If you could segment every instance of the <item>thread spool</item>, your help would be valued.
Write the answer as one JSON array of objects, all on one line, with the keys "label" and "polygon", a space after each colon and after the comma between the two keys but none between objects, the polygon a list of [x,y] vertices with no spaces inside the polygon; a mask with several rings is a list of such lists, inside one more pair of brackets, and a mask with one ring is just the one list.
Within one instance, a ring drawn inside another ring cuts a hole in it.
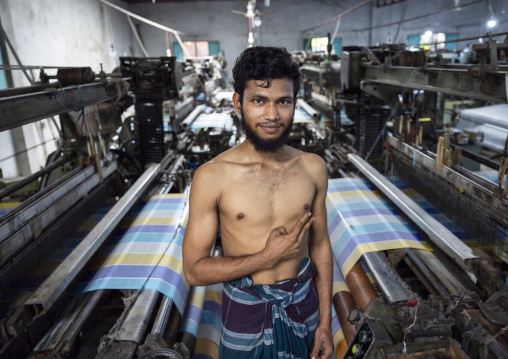
[{"label": "thread spool", "polygon": [[73,85],[77,85],[89,83],[94,81],[95,75],[93,71],[92,71],[90,67],[80,67],[78,68],[66,68],[58,69],[57,74],[57,78],[60,83],[63,87]]}]

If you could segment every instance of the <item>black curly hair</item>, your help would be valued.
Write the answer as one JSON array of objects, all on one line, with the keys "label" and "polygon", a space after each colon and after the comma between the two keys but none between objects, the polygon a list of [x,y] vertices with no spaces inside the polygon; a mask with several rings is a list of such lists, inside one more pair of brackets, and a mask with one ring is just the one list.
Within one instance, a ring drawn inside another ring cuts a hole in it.
[{"label": "black curly hair", "polygon": [[247,82],[251,80],[260,80],[265,82],[259,86],[265,87],[269,87],[272,79],[276,79],[287,78],[293,80],[294,98],[300,89],[300,74],[298,66],[286,49],[281,47],[262,46],[258,46],[247,49],[238,57],[232,70],[234,83],[234,90],[240,95],[240,104],[243,100],[243,93]]}]

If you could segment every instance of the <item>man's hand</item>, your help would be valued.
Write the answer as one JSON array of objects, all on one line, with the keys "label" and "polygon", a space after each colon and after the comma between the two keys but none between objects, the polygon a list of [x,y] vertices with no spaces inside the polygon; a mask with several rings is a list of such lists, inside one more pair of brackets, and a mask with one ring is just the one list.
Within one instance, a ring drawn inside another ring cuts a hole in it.
[{"label": "man's hand", "polygon": [[273,265],[285,260],[295,257],[299,252],[301,243],[305,235],[316,218],[311,218],[311,213],[306,213],[295,225],[292,230],[288,233],[285,227],[281,226],[276,228],[271,231],[264,250],[274,261]]},{"label": "man's hand", "polygon": [[332,336],[331,331],[331,326],[324,326],[318,325],[315,334],[314,347],[310,355],[311,359],[326,359],[330,358],[331,354],[332,354],[334,349]]}]

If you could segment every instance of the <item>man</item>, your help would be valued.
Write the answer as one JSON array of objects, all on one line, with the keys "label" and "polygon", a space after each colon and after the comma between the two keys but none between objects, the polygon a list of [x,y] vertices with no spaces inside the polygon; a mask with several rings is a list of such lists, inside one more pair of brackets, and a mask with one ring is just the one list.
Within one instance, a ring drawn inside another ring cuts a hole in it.
[{"label": "man", "polygon": [[[246,140],[200,167],[195,174],[191,188],[189,219],[183,243],[183,261],[186,278],[191,285],[206,285],[224,282],[220,358],[270,358],[274,357],[305,358],[329,358],[333,350],[331,322],[332,253],[328,236],[325,200],[327,191],[327,177],[326,166],[321,158],[285,145],[292,126],[300,75],[298,67],[284,48],[254,47],[244,51],[237,60],[233,72],[235,92],[233,99],[236,112],[241,114]],[[219,226],[224,257],[209,257]]]}]

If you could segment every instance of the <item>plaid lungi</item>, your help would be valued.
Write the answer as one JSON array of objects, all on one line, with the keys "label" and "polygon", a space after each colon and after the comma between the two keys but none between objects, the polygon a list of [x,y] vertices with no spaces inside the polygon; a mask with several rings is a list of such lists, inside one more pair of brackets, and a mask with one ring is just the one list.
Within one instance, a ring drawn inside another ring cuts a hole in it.
[{"label": "plaid lungi", "polygon": [[271,285],[254,285],[250,275],[232,282],[225,283],[222,298],[222,329],[220,347],[220,358],[232,358],[236,359],[249,358],[308,358],[313,347],[315,330],[319,322],[318,295],[313,278],[316,269],[308,256],[303,260],[299,266],[297,278],[287,280]]}]

